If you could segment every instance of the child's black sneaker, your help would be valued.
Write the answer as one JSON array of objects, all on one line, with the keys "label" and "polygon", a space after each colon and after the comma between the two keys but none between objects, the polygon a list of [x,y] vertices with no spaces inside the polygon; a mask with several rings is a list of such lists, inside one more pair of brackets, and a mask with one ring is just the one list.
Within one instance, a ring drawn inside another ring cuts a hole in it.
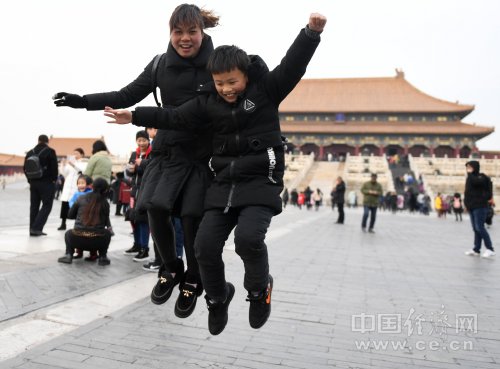
[{"label": "child's black sneaker", "polygon": [[213,335],[217,335],[221,333],[224,329],[227,323],[228,319],[228,308],[231,301],[235,293],[235,289],[233,285],[229,282],[226,283],[227,295],[225,302],[215,302],[211,300],[208,296],[205,296],[206,301],[209,312],[208,319],[208,324],[209,332]]},{"label": "child's black sneaker", "polygon": [[271,275],[269,275],[269,279],[268,286],[263,291],[257,292],[249,292],[246,300],[250,302],[249,313],[249,323],[252,328],[257,329],[263,326],[267,321],[270,315],[271,311],[271,297],[273,286],[273,279]]},{"label": "child's black sneaker", "polygon": [[182,259],[177,259],[177,265],[173,273],[175,273],[175,277],[172,276],[171,272],[162,268],[159,278],[156,284],[151,293],[151,301],[155,304],[159,305],[164,303],[168,300],[172,293],[174,287],[179,284],[181,280],[184,276],[184,265]]},{"label": "child's black sneaker", "polygon": [[143,261],[149,258],[149,254],[148,250],[143,248],[144,249],[141,249],[139,253],[133,258],[133,261],[140,262],[138,261]]},{"label": "child's black sneaker", "polygon": [[[179,288],[180,292],[176,302],[174,312],[177,317],[182,318],[186,318],[190,316],[194,310],[196,305],[197,299],[203,292],[203,288],[201,282],[199,278],[195,279],[191,279],[188,275],[185,282],[180,284]],[[193,285],[196,284],[196,287]]]}]

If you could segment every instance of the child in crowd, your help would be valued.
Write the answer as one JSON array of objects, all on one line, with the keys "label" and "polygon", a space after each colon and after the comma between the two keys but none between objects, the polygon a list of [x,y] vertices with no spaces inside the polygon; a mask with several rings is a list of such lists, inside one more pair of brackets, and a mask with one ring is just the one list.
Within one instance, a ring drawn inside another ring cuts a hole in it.
[{"label": "child in crowd", "polygon": [[272,217],[282,211],[281,193],[283,189],[284,151],[279,122],[278,106],[301,79],[320,41],[320,35],[326,23],[325,16],[315,13],[310,16],[308,25],[302,29],[280,64],[271,73],[260,57],[247,55],[244,51],[234,46],[220,46],[211,55],[206,67],[213,76],[214,84],[201,88],[200,96],[175,109],[149,108],[137,108],[134,112],[105,108],[105,115],[113,119],[110,123],[126,124],[131,122],[136,125],[164,129],[195,130],[209,127],[213,133],[213,155],[209,165],[215,178],[206,193],[204,214],[195,242],[195,248],[209,312],[208,327],[211,334],[216,335],[222,332],[228,321],[228,307],[235,291],[234,286],[225,280],[224,265],[222,258],[223,245],[235,227],[235,249],[244,262],[245,271],[244,286],[248,292],[249,310],[249,321],[252,328],[261,328],[270,316],[273,279],[269,273],[267,246],[264,241]]},{"label": "child in crowd", "polygon": [[[77,183],[77,191],[73,194],[69,200],[69,207],[71,208],[76,201],[79,197],[92,191],[92,178],[83,174],[78,176]],[[79,259],[83,257],[83,250],[77,248],[75,250],[76,254],[72,257],[75,259]],[[85,258],[86,261],[95,261],[97,258],[97,254],[95,251],[91,251],[90,256]]]}]

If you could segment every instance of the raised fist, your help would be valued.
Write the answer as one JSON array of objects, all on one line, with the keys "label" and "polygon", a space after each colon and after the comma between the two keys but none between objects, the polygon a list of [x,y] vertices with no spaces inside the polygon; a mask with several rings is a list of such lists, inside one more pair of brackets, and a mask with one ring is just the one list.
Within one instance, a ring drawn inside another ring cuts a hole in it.
[{"label": "raised fist", "polygon": [[309,20],[308,27],[313,31],[321,33],[323,30],[327,21],[327,19],[324,15],[317,13],[312,13]]}]

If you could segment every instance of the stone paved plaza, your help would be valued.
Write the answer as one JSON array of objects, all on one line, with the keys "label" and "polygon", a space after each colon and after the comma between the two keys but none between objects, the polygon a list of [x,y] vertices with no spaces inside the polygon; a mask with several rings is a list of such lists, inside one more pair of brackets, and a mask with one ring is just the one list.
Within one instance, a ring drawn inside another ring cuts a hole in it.
[{"label": "stone paved plaza", "polygon": [[[64,253],[63,232],[56,231],[60,204],[56,202],[45,231],[50,235],[42,239],[28,237],[28,191],[21,183],[0,192],[0,368],[67,368],[84,369],[107,368],[133,369],[152,368],[390,368],[500,368],[500,260],[464,256],[464,251],[472,247],[472,233],[468,217],[462,222],[428,216],[379,212],[374,234],[362,233],[360,227],[361,209],[347,209],[345,226],[333,224],[336,218],[328,208],[310,211],[288,208],[273,221],[268,237],[271,272],[274,278],[272,314],[267,324],[257,331],[248,325],[248,305],[243,287],[243,266],[230,241],[224,252],[228,280],[233,282],[237,290],[229,309],[229,322],[223,333],[212,337],[207,330],[207,312],[204,299],[200,298],[193,316],[183,320],[173,316],[176,291],[165,305],[157,306],[151,303],[148,296],[155,281],[155,274],[144,271],[121,251],[131,246],[130,226],[119,217],[111,218],[116,234],[110,246],[111,265],[107,268],[77,260],[71,265],[58,264],[56,258]],[[500,235],[496,218],[490,232],[494,245],[498,247]]]}]

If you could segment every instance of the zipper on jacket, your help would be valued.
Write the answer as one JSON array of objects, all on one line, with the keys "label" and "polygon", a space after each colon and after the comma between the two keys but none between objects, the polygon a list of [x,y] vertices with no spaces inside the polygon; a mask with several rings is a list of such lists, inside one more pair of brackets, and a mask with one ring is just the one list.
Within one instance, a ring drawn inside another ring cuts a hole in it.
[{"label": "zipper on jacket", "polygon": [[234,107],[232,110],[232,118],[236,128],[236,136],[235,134],[236,148],[237,152],[239,152],[240,137],[239,132],[239,127],[238,122],[236,116],[236,110]]},{"label": "zipper on jacket", "polygon": [[235,182],[233,178],[234,160],[232,162],[231,160],[229,173],[232,183],[231,181],[231,185],[230,192],[229,192],[227,204],[223,212],[225,214],[227,214],[232,205],[232,199],[235,187]]}]

